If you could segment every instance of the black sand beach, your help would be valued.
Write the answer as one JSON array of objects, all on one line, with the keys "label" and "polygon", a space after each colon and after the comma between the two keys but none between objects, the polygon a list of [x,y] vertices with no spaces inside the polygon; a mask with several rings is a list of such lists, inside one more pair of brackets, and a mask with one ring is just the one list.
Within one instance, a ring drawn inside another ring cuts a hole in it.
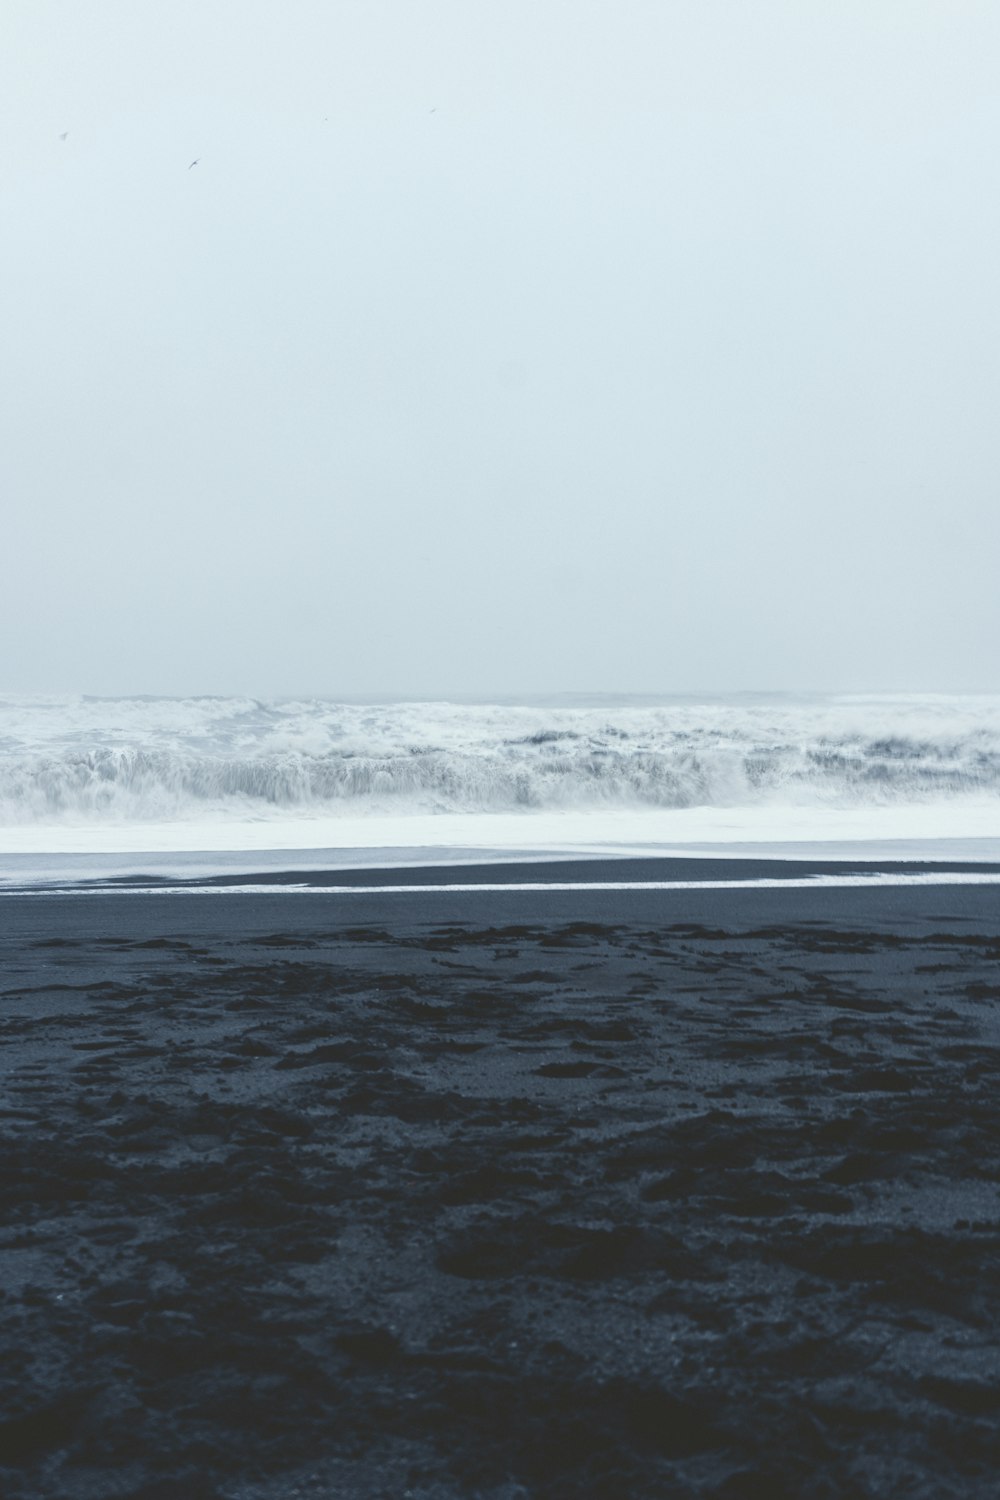
[{"label": "black sand beach", "polygon": [[1000,899],[997,886],[923,888],[319,895],[118,894],[0,898],[3,1070],[0,1266],[0,1492],[17,1500],[275,1500],[409,1496],[419,1500],[705,1496],[720,1500],[994,1496],[1000,1460]]}]

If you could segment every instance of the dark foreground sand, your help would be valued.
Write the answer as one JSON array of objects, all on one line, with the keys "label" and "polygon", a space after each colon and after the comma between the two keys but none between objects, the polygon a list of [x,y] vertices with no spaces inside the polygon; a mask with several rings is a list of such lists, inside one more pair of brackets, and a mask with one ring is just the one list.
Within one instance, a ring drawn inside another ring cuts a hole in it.
[{"label": "dark foreground sand", "polygon": [[994,1497],[1000,1466],[1000,890],[924,889],[333,896],[137,895],[0,899],[4,1096],[0,1132],[0,1492],[10,1500],[292,1500],[297,1497],[720,1497]]}]

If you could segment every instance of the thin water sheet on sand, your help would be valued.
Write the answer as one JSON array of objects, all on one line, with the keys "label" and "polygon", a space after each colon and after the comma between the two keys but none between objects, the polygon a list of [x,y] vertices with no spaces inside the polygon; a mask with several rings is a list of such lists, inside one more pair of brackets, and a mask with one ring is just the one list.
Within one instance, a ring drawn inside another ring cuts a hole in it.
[{"label": "thin water sheet on sand", "polygon": [[1000,935],[994,891],[912,891],[356,897],[106,897],[4,901],[2,1002],[0,1477],[10,1500],[288,1499],[292,1497],[770,1497],[993,1495],[1000,1458],[1000,1089]]}]

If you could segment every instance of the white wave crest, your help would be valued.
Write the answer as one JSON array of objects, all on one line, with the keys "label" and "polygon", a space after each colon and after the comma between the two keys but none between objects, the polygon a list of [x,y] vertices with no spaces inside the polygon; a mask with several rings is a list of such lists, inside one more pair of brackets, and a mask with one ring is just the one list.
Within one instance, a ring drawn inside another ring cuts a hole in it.
[{"label": "white wave crest", "polygon": [[265,703],[242,699],[0,699],[0,824],[14,825],[85,820],[123,822],[227,816],[255,818],[290,812],[494,812],[602,808],[742,807],[767,804],[855,807],[1000,795],[1000,697],[919,696],[799,700],[626,703],[595,707],[429,704],[355,705],[324,701]]}]

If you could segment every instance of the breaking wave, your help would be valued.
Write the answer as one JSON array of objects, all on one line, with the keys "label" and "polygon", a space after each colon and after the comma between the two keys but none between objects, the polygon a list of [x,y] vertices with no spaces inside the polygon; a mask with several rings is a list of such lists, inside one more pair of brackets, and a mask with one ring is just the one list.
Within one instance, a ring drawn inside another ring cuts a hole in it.
[{"label": "breaking wave", "polygon": [[618,703],[597,706],[416,704],[358,705],[320,701],[264,703],[242,699],[0,699],[0,823],[158,820],[210,816],[265,817],[275,813],[528,811],[545,809],[734,807],[766,803],[852,807],[1000,794],[1000,697],[914,696]]}]

